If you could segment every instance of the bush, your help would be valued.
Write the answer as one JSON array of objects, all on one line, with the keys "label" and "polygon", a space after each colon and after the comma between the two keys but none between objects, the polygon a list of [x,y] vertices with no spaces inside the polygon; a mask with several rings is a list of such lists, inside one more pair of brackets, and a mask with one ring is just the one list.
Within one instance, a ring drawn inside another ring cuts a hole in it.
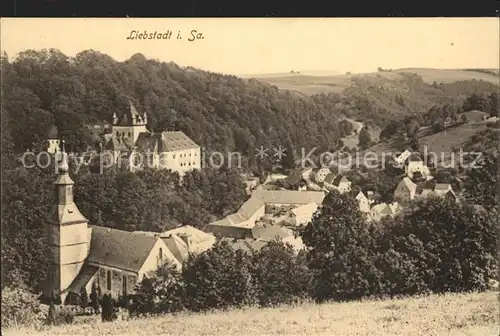
[{"label": "bush", "polygon": [[231,307],[240,307],[245,305],[254,304],[256,300],[256,286],[252,274],[251,258],[245,253],[239,250],[235,251],[225,242],[217,244],[209,250],[195,257],[191,257],[187,262],[183,270],[182,276],[186,287],[186,304],[187,308],[194,311],[198,311],[212,309],[223,309]]},{"label": "bush", "polygon": [[38,326],[44,323],[47,313],[47,307],[41,305],[37,299],[37,297],[25,289],[16,287],[4,287],[1,293],[2,298],[1,301],[1,315],[2,329],[10,327],[27,326]]},{"label": "bush", "polygon": [[99,291],[100,293],[100,291],[97,285],[93,285],[92,290],[90,296],[90,305],[93,309],[95,314],[98,314],[100,310]]},{"label": "bush", "polygon": [[112,321],[116,319],[115,309],[114,306],[114,302],[110,295],[106,293],[103,297],[101,304],[102,308],[101,313],[102,321],[105,322]]},{"label": "bush", "polygon": [[130,302],[128,305],[129,314],[132,316],[177,312],[184,309],[184,288],[181,275],[174,264],[166,263],[157,270],[155,276],[150,278],[146,278],[138,285],[134,294],[130,296]]},{"label": "bush", "polygon": [[50,325],[57,325],[70,324],[74,322],[75,312],[71,311],[69,307],[62,307],[56,308],[53,302],[50,302],[49,308],[46,320],[45,319],[45,324]]},{"label": "bush", "polygon": [[79,303],[81,308],[85,309],[88,305],[89,301],[89,297],[86,289],[83,285],[80,294],[80,298]]},{"label": "bush", "polygon": [[309,266],[313,273],[313,282],[312,295],[315,300],[320,302],[332,299],[340,301],[358,299],[380,292],[378,271],[373,264],[375,256],[374,241],[374,227],[365,221],[365,216],[361,213],[357,202],[351,195],[341,194],[337,192],[331,192],[325,197],[322,207],[317,211],[312,220],[301,233],[304,244],[310,248],[309,255]]},{"label": "bush", "polygon": [[[485,211],[478,211],[476,207],[454,203],[444,199],[432,198],[428,200],[414,202],[408,214],[395,220],[387,233],[388,248],[395,250],[389,254],[397,258],[385,264],[384,282],[393,286],[392,293],[411,294],[428,291],[437,293],[482,290],[487,289],[488,279],[496,276],[497,264],[497,256],[496,245],[498,233],[497,228],[498,217],[493,213]],[[401,282],[402,278],[406,278],[405,283]],[[381,251],[387,255],[389,251]]]},{"label": "bush", "polygon": [[307,297],[310,278],[310,274],[306,264],[296,256],[291,245],[279,241],[271,242],[254,256],[254,271],[255,277],[258,287],[258,300],[260,305],[264,306],[268,306],[293,303],[293,302]]}]

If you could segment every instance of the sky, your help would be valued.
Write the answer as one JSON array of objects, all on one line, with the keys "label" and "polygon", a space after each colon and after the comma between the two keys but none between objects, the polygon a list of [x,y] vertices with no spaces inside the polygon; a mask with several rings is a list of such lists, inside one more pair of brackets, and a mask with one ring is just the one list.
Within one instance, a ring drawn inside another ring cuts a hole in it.
[{"label": "sky", "polygon": [[[293,70],[303,73],[351,73],[374,72],[378,67],[395,69],[412,67],[452,69],[461,68],[499,68],[499,18],[357,18],[351,19],[329,18],[273,18],[164,19],[48,18],[1,18],[0,22],[1,28],[1,49],[11,57],[24,50],[33,49],[55,48],[69,56],[74,56],[81,51],[93,49],[109,55],[120,62],[140,52],[146,57],[168,62],[172,61],[181,66],[190,66],[210,71],[238,75],[251,75],[289,72]],[[162,34],[172,31],[171,39],[150,40],[126,38],[134,31]],[[188,40],[194,29],[204,37],[192,41]],[[182,39],[176,38],[179,31]]]}]

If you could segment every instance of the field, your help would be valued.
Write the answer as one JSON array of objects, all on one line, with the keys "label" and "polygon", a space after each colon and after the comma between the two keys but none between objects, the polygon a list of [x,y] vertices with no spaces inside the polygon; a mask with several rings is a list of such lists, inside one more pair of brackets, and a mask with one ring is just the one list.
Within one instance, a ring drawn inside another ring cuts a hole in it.
[{"label": "field", "polygon": [[499,319],[498,294],[493,291],[483,293],[435,295],[393,300],[335,303],[317,305],[309,303],[292,307],[262,309],[252,308],[234,310],[227,312],[214,312],[203,314],[181,314],[177,316],[167,316],[124,321],[117,321],[110,323],[78,324],[56,327],[39,332],[24,330],[5,330],[2,335],[177,335],[181,336],[216,335],[260,336],[267,335],[368,335],[372,336],[409,335],[462,335],[495,336],[499,334]]},{"label": "field", "polygon": [[409,68],[404,69],[396,69],[389,72],[382,72],[336,75],[327,74],[323,75],[290,74],[257,75],[253,77],[269,84],[274,85],[281,89],[296,91],[308,95],[333,92],[340,93],[346,88],[351,86],[353,77],[368,76],[375,78],[377,76],[392,80],[398,80],[404,78],[398,73],[402,72],[415,73],[421,76],[424,82],[431,84],[435,81],[438,83],[450,83],[474,79],[487,81],[498,85],[498,70],[487,70],[481,69],[475,70],[449,69]]}]

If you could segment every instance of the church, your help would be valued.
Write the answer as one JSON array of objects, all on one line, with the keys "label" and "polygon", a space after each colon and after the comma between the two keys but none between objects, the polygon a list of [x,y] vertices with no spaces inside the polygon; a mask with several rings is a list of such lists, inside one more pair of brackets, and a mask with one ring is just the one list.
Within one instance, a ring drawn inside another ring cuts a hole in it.
[{"label": "church", "polygon": [[201,150],[199,146],[183,132],[179,131],[151,132],[147,130],[147,117],[146,113],[140,114],[129,100],[127,109],[123,115],[119,118],[114,112],[112,123],[112,133],[107,135],[104,140],[104,144],[102,148],[105,152],[113,154],[111,156],[116,164],[125,162],[131,170],[138,169],[144,167],[168,169],[182,176],[189,170],[201,168]]},{"label": "church", "polygon": [[64,148],[64,141],[62,141],[61,159],[57,166],[58,175],[54,183],[56,188],[58,204],[56,204],[52,222],[48,226],[48,242],[50,246],[50,265],[46,285],[41,300],[47,302],[51,299],[57,304],[72,304],[73,300],[80,294],[84,286],[89,294],[94,286],[99,286],[102,295],[110,294],[114,299],[131,292],[137,283],[157,269],[164,262],[169,261],[179,268],[183,267],[160,237],[147,235],[91,225],[81,213],[73,200],[73,182],[69,175],[68,156]]}]

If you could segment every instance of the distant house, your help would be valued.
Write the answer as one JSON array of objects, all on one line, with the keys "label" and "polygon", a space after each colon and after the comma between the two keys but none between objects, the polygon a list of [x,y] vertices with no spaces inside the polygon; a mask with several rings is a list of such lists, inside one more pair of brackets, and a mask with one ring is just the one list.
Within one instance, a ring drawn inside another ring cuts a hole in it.
[{"label": "distant house", "polygon": [[356,200],[357,200],[359,204],[359,208],[361,212],[365,213],[369,213],[370,211],[370,206],[371,202],[365,194],[361,191],[356,195]]},{"label": "distant house", "polygon": [[335,179],[335,175],[331,173],[327,175],[323,181],[323,186],[324,184],[325,189],[330,190],[332,190],[334,187],[333,183]]},{"label": "distant house", "polygon": [[220,241],[226,241],[233,249],[248,252],[255,252],[259,251],[273,241],[280,240],[291,245],[296,253],[305,248],[301,238],[295,236],[293,230],[278,226],[268,226],[266,227],[254,228],[250,237],[241,239],[237,239],[226,237],[221,238]]},{"label": "distant house", "polygon": [[297,173],[294,173],[283,180],[282,179],[282,184],[285,189],[291,190],[295,190],[300,191],[307,190],[307,184],[305,180],[303,179],[301,174]]},{"label": "distant house", "polygon": [[426,180],[429,179],[431,174],[429,169],[424,163],[420,157],[419,155],[414,155],[409,158],[407,163],[405,167],[405,173],[409,178],[413,178],[413,175],[418,172],[422,175],[422,177],[426,179]]},{"label": "distant house", "polygon": [[259,181],[260,182],[258,177],[245,177],[244,184],[245,182],[246,190],[247,194],[251,195],[252,191],[259,185]]},{"label": "distant house", "polygon": [[402,209],[400,206],[397,202],[396,202],[389,204],[385,203],[381,203],[373,206],[370,211],[369,215],[369,219],[373,221],[380,221],[382,218],[390,216],[391,217],[395,216]]},{"label": "distant house", "polygon": [[420,193],[419,192],[418,197],[424,198],[429,197],[441,197],[455,201],[458,199],[450,184],[437,183],[434,187],[435,188],[428,188],[422,189]]},{"label": "distant house", "polygon": [[266,206],[271,206],[280,208],[292,206],[296,216],[299,222],[309,221],[316,209],[322,204],[325,195],[323,192],[309,191],[298,191],[280,190],[276,191],[260,190],[256,190],[252,195],[240,208],[237,212],[227,216],[220,220],[211,223],[207,225],[207,231],[221,237],[248,238],[252,237],[251,231],[256,225],[257,221],[261,220],[266,213]]},{"label": "distant house", "polygon": [[326,167],[323,167],[321,168],[315,172],[314,180],[318,183],[323,183],[325,179],[331,172],[330,168]]},{"label": "distant house", "polygon": [[347,179],[348,178],[342,175],[338,175],[338,176],[334,178],[331,184],[330,190],[336,190],[340,192],[341,193],[349,192],[351,190],[351,186],[352,182]]},{"label": "distant house", "polygon": [[406,150],[397,156],[394,160],[396,164],[402,167],[403,165],[411,154],[412,154],[407,148]]},{"label": "distant house", "polygon": [[301,173],[302,178],[307,181],[308,180],[311,178],[313,172],[313,168],[306,168],[302,170]]},{"label": "distant house", "polygon": [[112,155],[115,164],[123,164],[132,170],[146,167],[168,169],[178,173],[182,176],[188,171],[201,168],[201,148],[191,139],[187,135],[180,131],[154,132],[149,132],[146,127],[148,122],[146,113],[140,114],[129,100],[128,107],[120,118],[113,114],[113,118],[112,135],[102,138],[106,141],[102,146],[102,150]]},{"label": "distant house", "polygon": [[401,203],[409,201],[414,199],[416,195],[417,189],[417,184],[416,184],[408,177],[404,177],[402,181],[399,183],[394,192],[394,199]]}]

